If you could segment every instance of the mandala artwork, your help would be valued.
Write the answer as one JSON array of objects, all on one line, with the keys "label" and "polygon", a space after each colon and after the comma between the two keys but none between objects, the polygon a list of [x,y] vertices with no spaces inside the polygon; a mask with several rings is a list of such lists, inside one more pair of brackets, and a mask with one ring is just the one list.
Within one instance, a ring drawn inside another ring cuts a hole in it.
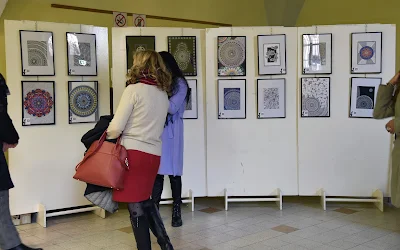
[{"label": "mandala artwork", "polygon": [[91,50],[90,43],[79,43],[79,53],[76,53],[74,56],[74,66],[90,67],[92,59],[91,58]]},{"label": "mandala artwork", "polygon": [[357,59],[357,64],[360,65],[371,64],[375,64],[376,62],[376,57],[375,53],[376,47],[376,42],[374,41],[369,41],[371,42],[365,41],[359,41],[357,47],[358,45],[358,51],[359,51]]},{"label": "mandala artwork", "polygon": [[147,50],[155,50],[155,37],[153,36],[126,36],[126,43],[127,63],[127,68],[128,70],[132,67],[133,63],[133,57],[134,53]]},{"label": "mandala artwork", "polygon": [[176,37],[168,37],[168,50],[174,57],[179,67],[185,76],[197,76],[196,49],[196,36],[178,36]]},{"label": "mandala artwork", "polygon": [[372,110],[375,108],[374,107],[375,87],[362,86],[358,86],[357,89],[357,93],[356,108],[359,109],[368,109]]},{"label": "mandala artwork", "polygon": [[224,110],[240,110],[240,88],[225,88],[224,91]]},{"label": "mandala artwork", "polygon": [[45,41],[39,41],[29,40],[27,41],[28,53],[28,65],[31,66],[48,66],[48,60],[47,56],[48,52],[47,47],[47,42]]},{"label": "mandala artwork", "polygon": [[70,94],[70,108],[71,112],[77,116],[82,117],[87,117],[91,115],[96,112],[98,104],[97,96],[97,92],[92,88],[91,87],[82,85],[73,89]]},{"label": "mandala artwork", "polygon": [[263,89],[264,95],[264,109],[279,109],[279,89],[277,88],[265,88]]},{"label": "mandala artwork", "polygon": [[246,75],[246,37],[218,37],[218,76],[241,76]]},{"label": "mandala artwork", "polygon": [[329,105],[330,99],[330,88],[329,84],[330,84],[329,78],[302,78],[302,84],[301,88],[302,98],[302,117],[330,117],[330,109]]},{"label": "mandala artwork", "polygon": [[38,125],[55,124],[55,113],[54,86],[54,82],[30,82],[22,81],[23,109],[23,126]]},{"label": "mandala artwork", "polygon": [[279,43],[277,44],[264,44],[264,66],[276,66],[280,65],[281,60],[280,57],[280,45]]}]

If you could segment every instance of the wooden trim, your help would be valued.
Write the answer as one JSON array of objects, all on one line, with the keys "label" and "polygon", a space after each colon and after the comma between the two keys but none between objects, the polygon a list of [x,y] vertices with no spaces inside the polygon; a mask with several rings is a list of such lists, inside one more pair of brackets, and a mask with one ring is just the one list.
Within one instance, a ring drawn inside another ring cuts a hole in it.
[{"label": "wooden trim", "polygon": [[[204,21],[187,19],[176,18],[159,16],[150,15],[146,15],[147,18],[152,19],[164,20],[180,22],[193,23],[201,24],[218,26],[227,27],[232,27],[232,24],[221,23]],[[69,10],[82,11],[97,13],[106,14],[113,14],[113,11],[107,10],[89,8],[74,6],[55,4],[51,4],[52,9],[53,8],[65,9]],[[128,12],[128,16],[132,16],[133,14]]]}]

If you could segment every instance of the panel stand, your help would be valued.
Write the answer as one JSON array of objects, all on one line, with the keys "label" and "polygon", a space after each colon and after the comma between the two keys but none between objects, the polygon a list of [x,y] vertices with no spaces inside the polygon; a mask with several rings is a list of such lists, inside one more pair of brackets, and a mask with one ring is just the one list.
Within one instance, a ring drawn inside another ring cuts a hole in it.
[{"label": "panel stand", "polygon": [[80,208],[76,209],[72,208],[65,211],[55,212],[47,212],[45,205],[41,204],[39,204],[38,214],[37,221],[38,224],[45,228],[47,227],[47,218],[65,215],[73,214],[92,211],[95,214],[102,218],[106,218],[106,211],[103,209],[99,207],[95,206],[84,208]]},{"label": "panel stand", "polygon": [[[193,192],[190,188],[189,190],[189,196],[185,198],[182,198],[182,203],[185,204],[189,204],[191,211],[194,212],[195,204],[195,199],[193,193]],[[173,200],[169,199],[168,200],[164,200],[160,201],[161,206],[162,205],[169,204],[173,204]]]},{"label": "panel stand", "polygon": [[374,203],[374,204],[382,213],[384,210],[384,199],[383,192],[379,189],[374,191],[372,194],[371,198],[330,198],[326,196],[326,192],[322,189],[320,189],[317,193],[321,198],[321,205],[324,211],[326,210],[326,203],[329,202],[345,202],[366,203]]},{"label": "panel stand", "polygon": [[279,210],[282,210],[282,193],[280,189],[278,189],[280,188],[276,189],[276,197],[274,198],[258,198],[254,197],[238,198],[229,197],[227,189],[224,189],[225,199],[225,209],[227,212],[228,208],[228,203],[231,202],[276,202],[277,206],[278,206]]}]

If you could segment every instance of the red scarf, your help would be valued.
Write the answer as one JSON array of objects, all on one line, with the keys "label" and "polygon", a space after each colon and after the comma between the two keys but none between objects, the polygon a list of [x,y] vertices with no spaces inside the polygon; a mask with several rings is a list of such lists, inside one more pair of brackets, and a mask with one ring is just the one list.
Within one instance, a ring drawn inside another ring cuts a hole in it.
[{"label": "red scarf", "polygon": [[138,84],[139,82],[144,84],[153,85],[157,85],[157,83],[156,79],[153,78],[148,72],[149,71],[143,71],[140,78],[137,81]]}]

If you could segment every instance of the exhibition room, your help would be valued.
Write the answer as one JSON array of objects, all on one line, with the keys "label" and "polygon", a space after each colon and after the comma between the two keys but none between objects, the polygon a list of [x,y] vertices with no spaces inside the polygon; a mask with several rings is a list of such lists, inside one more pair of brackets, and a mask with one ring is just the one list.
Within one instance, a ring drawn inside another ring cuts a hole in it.
[{"label": "exhibition room", "polygon": [[213,250],[235,249],[250,250],[400,250],[400,146],[395,139],[400,133],[400,102],[396,102],[400,80],[397,28],[400,24],[400,2],[395,0],[253,0],[249,1],[229,0],[113,0],[0,0],[0,141],[4,148],[0,160],[0,250],[61,249],[103,250],[150,249]]}]

